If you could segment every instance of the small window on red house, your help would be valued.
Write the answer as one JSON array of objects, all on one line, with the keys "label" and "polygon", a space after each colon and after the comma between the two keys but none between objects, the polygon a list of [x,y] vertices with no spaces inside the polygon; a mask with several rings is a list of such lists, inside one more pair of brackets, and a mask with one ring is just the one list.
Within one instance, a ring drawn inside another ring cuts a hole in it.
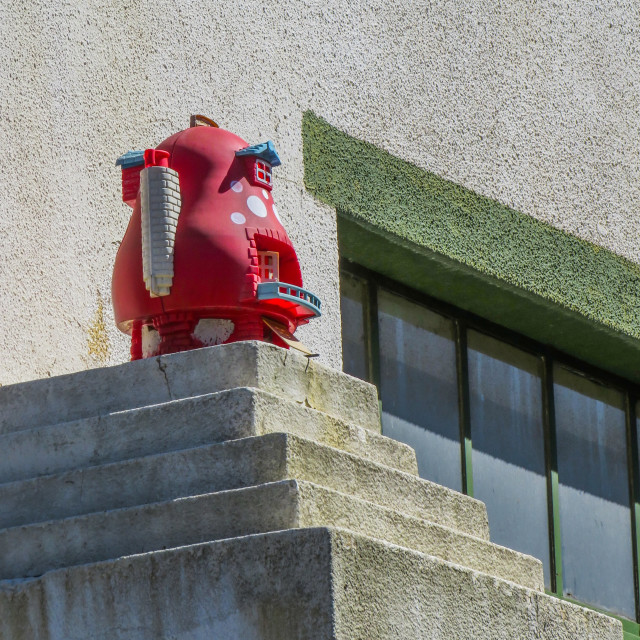
[{"label": "small window on red house", "polygon": [[258,262],[259,276],[262,281],[272,280],[273,281],[277,281],[279,277],[279,255],[277,252],[263,251],[258,251]]},{"label": "small window on red house", "polygon": [[272,176],[271,172],[272,168],[270,164],[264,161],[260,160],[256,160],[255,165],[255,175],[256,181],[260,183],[272,187]]}]

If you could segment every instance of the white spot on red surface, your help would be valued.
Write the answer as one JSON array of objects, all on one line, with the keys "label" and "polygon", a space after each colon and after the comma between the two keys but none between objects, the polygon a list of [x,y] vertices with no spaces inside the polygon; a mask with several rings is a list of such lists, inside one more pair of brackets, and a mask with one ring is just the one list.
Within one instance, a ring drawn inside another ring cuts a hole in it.
[{"label": "white spot on red surface", "polygon": [[268,200],[269,200],[269,193],[266,189],[262,189],[262,193],[265,199]]},{"label": "white spot on red surface", "polygon": [[247,198],[247,205],[250,211],[255,215],[259,217],[267,217],[267,210],[265,205],[263,201],[258,198],[258,196],[252,195]]},{"label": "white spot on red surface", "polygon": [[272,208],[273,212],[278,221],[282,224],[282,222],[279,216],[277,208],[275,204],[271,206],[273,207]]},{"label": "white spot on red surface", "polygon": [[232,335],[234,328],[234,323],[226,319],[201,319],[196,326],[193,336],[206,346],[213,346],[224,342]]},{"label": "white spot on red surface", "polygon": [[241,183],[237,181],[233,181],[230,183],[230,187],[234,192],[239,193],[243,191],[243,187]]},{"label": "white spot on red surface", "polygon": [[161,339],[159,333],[152,327],[146,325],[142,327],[141,335],[142,341],[142,352],[143,358],[148,358],[157,355],[159,345]]},{"label": "white spot on red surface", "polygon": [[232,222],[236,224],[243,224],[247,221],[245,217],[242,213],[238,212],[233,212],[230,217],[231,217]]}]

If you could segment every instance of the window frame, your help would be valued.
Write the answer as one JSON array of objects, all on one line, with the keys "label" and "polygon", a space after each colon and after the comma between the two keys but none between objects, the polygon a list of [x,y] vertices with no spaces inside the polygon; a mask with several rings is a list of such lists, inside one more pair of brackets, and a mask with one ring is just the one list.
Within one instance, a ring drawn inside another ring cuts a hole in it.
[{"label": "window frame", "polygon": [[[262,282],[270,282],[279,281],[279,252],[264,250],[257,250],[258,258],[258,267],[259,271],[258,275]],[[272,264],[268,264],[268,260],[272,260]],[[271,277],[267,277],[269,273],[271,273]]]},{"label": "window frame", "polygon": [[[265,186],[272,187],[272,165],[266,161],[260,158],[256,158],[254,166],[254,178],[257,184]],[[262,173],[264,177],[260,177]]]},{"label": "window frame", "polygon": [[463,492],[473,497],[472,439],[470,413],[469,384],[467,345],[467,330],[474,330],[506,343],[540,358],[542,363],[542,399],[546,478],[547,482],[548,534],[551,575],[551,589],[546,592],[551,595],[598,610],[589,604],[576,601],[563,595],[562,552],[560,534],[559,485],[553,383],[553,363],[605,386],[614,388],[624,394],[627,449],[627,471],[629,486],[629,513],[631,529],[635,605],[635,621],[603,610],[608,615],[621,619],[624,623],[626,637],[640,636],[640,593],[639,578],[640,550],[640,461],[638,457],[638,436],[636,406],[640,401],[640,386],[613,373],[603,370],[474,314],[432,297],[341,257],[340,272],[363,281],[363,313],[367,379],[380,388],[380,365],[377,294],[379,289],[384,289],[443,316],[453,321],[455,329],[456,357],[460,427],[460,454]]}]

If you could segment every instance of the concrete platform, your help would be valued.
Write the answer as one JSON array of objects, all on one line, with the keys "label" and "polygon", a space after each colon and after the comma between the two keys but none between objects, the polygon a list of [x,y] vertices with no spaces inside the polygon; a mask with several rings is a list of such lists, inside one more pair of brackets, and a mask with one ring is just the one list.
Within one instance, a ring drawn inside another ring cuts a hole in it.
[{"label": "concrete platform", "polygon": [[455,639],[622,640],[619,622],[545,596],[540,561],[491,543],[484,504],[418,477],[415,455],[409,448],[380,435],[376,388],[271,345],[249,342],[194,351],[0,389],[0,449],[10,453],[0,460],[0,534],[0,640],[160,639],[165,640],[300,640],[307,639],[364,640]]},{"label": "concrete platform", "polygon": [[322,365],[294,352],[261,342],[238,342],[133,362],[113,367],[91,370],[53,378],[0,387],[0,434],[70,421],[240,387],[255,387],[357,425],[379,432],[380,428],[377,394],[374,386]]},{"label": "concrete platform", "polygon": [[0,638],[14,640],[71,640],[90,639],[131,640],[209,640],[213,638],[252,640],[467,640],[622,640],[622,625],[616,620],[529,589],[407,549],[333,528],[312,528],[243,537],[129,557],[52,572],[39,579],[0,584]]},{"label": "concrete platform", "polygon": [[160,404],[8,433],[0,436],[0,451],[11,451],[11,456],[0,456],[0,484],[90,466],[120,461],[137,457],[274,432],[290,432],[417,476],[416,454],[409,446],[322,412],[258,389],[244,387],[176,400]]}]

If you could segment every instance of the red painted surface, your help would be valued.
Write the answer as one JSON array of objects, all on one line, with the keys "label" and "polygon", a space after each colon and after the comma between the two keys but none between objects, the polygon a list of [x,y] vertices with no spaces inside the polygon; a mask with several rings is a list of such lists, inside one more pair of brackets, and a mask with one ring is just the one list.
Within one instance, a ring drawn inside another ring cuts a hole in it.
[{"label": "red painted surface", "polygon": [[280,281],[299,286],[302,282],[298,259],[286,232],[275,214],[270,190],[254,184],[253,176],[247,175],[248,167],[254,168],[254,163],[235,156],[235,152],[248,146],[244,140],[225,130],[213,127],[197,126],[177,133],[160,144],[157,149],[145,151],[145,166],[162,163],[178,172],[182,202],[175,238],[173,283],[169,295],[152,298],[144,285],[142,268],[140,197],[136,199],[132,216],[117,255],[113,274],[112,294],[116,323],[121,330],[130,334],[134,328],[132,356],[140,357],[138,326],[153,325],[161,335],[160,354],[203,346],[191,335],[200,318],[219,318],[234,321],[235,329],[228,342],[244,339],[264,339],[285,346],[261,321],[262,316],[267,316],[285,325],[291,333],[315,315],[303,305],[279,299],[262,301],[255,299],[259,281],[257,251],[274,251],[279,253]]},{"label": "red painted surface", "polygon": [[140,171],[144,168],[143,164],[122,170],[122,201],[134,208],[140,185]]}]

